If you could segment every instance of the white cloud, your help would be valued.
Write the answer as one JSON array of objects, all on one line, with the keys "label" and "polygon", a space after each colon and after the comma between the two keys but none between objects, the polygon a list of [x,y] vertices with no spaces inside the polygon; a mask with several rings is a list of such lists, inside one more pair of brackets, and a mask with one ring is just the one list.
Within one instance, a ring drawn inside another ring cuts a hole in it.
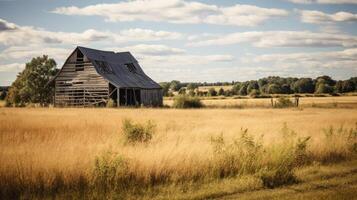
[{"label": "white cloud", "polygon": [[114,22],[121,21],[148,21],[161,22],[193,24],[203,23],[225,25],[250,26],[255,26],[273,17],[279,17],[289,15],[286,10],[271,8],[263,8],[251,5],[245,5],[237,4],[233,6],[225,7],[197,2],[180,0],[133,0],[110,4],[100,4],[92,5],[80,8],[75,6],[67,7],[60,7],[53,10],[53,13],[68,15],[97,16],[102,16],[108,21]]},{"label": "white cloud", "polygon": [[357,4],[357,0],[287,0],[294,3],[305,4],[310,4],[314,3],[319,4]]},{"label": "white cloud", "polygon": [[150,55],[154,56],[167,55],[173,55],[186,53],[184,49],[175,48],[166,46],[167,45],[151,45],[143,44],[139,44],[137,45],[129,46],[120,48],[108,49],[109,50],[118,52],[129,51],[136,55],[136,54],[143,55]]},{"label": "white cloud", "polygon": [[3,31],[13,30],[16,29],[16,25],[12,23],[7,22],[6,20],[0,19],[0,32]]},{"label": "white cloud", "polygon": [[25,64],[21,63],[13,63],[9,64],[0,64],[0,72],[17,72],[23,70],[25,66]]},{"label": "white cloud", "polygon": [[329,23],[344,22],[357,22],[357,14],[355,14],[347,12],[339,12],[332,14],[328,14],[320,11],[310,10],[302,10],[301,12],[300,10],[301,16],[301,20],[306,23],[323,24]]},{"label": "white cloud", "polygon": [[52,58],[54,57],[59,60],[65,60],[67,56],[71,53],[72,49],[60,48],[47,47],[37,46],[12,46],[8,48],[7,48],[1,52],[0,57],[0,59],[4,60],[21,59],[25,59],[27,60],[37,56],[48,55]]},{"label": "white cloud", "polygon": [[162,67],[164,66],[165,68],[170,67],[184,66],[197,67],[201,65],[208,64],[214,62],[230,62],[234,60],[234,57],[231,55],[222,54],[204,55],[187,55],[189,54],[178,55],[150,56],[138,54],[136,57],[137,57],[140,63],[147,67],[151,68]]},{"label": "white cloud", "polygon": [[346,47],[352,47],[357,46],[357,37],[352,35],[329,33],[322,33],[306,31],[256,31],[252,32],[241,32],[224,35],[219,35],[215,37],[207,39],[199,39],[191,41],[187,44],[190,46],[201,46],[224,45],[230,45],[240,43],[250,43],[256,47],[335,47],[339,46]]},{"label": "white cloud", "polygon": [[257,64],[268,63],[278,67],[281,69],[284,68],[292,68],[303,69],[321,69],[325,68],[336,69],[347,69],[356,71],[357,61],[357,48],[353,48],[340,51],[320,52],[299,53],[281,54],[267,54],[256,56],[248,56],[242,59],[242,62],[246,64],[250,63],[255,65]]},{"label": "white cloud", "polygon": [[116,33],[109,31],[100,31],[92,29],[89,29],[79,33],[75,32],[55,32],[49,31],[42,29],[29,26],[19,26],[8,22],[4,20],[0,20],[0,28],[4,31],[0,31],[0,44],[9,45],[20,45],[43,44],[70,44],[68,45],[86,44],[96,42],[118,43],[122,43],[136,41],[154,41],[180,39],[183,35],[179,33],[175,32],[160,31],[156,31],[145,29],[133,29],[123,30]]}]

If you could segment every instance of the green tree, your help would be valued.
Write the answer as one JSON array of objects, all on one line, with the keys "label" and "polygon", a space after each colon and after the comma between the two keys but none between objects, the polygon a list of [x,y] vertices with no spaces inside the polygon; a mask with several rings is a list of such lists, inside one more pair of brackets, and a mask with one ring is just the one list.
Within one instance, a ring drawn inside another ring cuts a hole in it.
[{"label": "green tree", "polygon": [[283,84],[281,87],[281,93],[286,94],[290,94],[291,92],[291,90],[290,85],[286,84]]},{"label": "green tree", "polygon": [[277,84],[273,84],[275,83],[271,84],[268,86],[268,93],[271,94],[278,94],[282,93],[282,91],[281,87]]},{"label": "green tree", "polygon": [[328,85],[330,86],[334,86],[336,83],[335,79],[334,81],[330,76],[323,75],[325,76],[321,76],[316,78],[316,83],[317,81],[316,85],[318,85],[319,82],[323,82],[323,83]]},{"label": "green tree", "polygon": [[254,90],[259,90],[259,86],[258,81],[249,81],[249,83],[247,88],[247,92],[249,95],[251,91]]},{"label": "green tree", "polygon": [[178,92],[180,94],[186,94],[186,89],[184,88],[180,88]]},{"label": "green tree", "polygon": [[302,78],[298,80],[293,84],[294,93],[314,93],[315,88],[314,85],[314,84],[311,78]]},{"label": "green tree", "polygon": [[225,92],[223,88],[220,88],[218,92],[219,97],[220,96],[224,95],[224,91]]},{"label": "green tree", "polygon": [[52,59],[48,58],[48,56],[44,55],[45,56],[33,58],[29,63],[26,63],[25,69],[19,73],[16,79],[11,86],[6,100],[9,105],[19,106],[24,105],[28,103],[39,103],[43,105],[50,103],[52,99],[53,93],[53,86],[47,84],[50,80],[57,72],[56,66],[56,62]]},{"label": "green tree", "polygon": [[182,86],[183,85],[179,82],[181,81],[174,80],[172,81],[171,81],[170,85],[170,89],[174,91],[178,91]]},{"label": "green tree", "polygon": [[187,85],[187,89],[190,90],[194,90],[198,88],[198,85],[195,83],[190,83]]},{"label": "green tree", "polygon": [[166,82],[161,82],[160,85],[162,88],[163,94],[164,96],[168,96],[168,94],[170,87],[170,83]]},{"label": "green tree", "polygon": [[209,96],[216,96],[217,94],[216,90],[214,88],[210,88],[208,91]]},{"label": "green tree", "polygon": [[324,83],[320,83],[317,87],[316,91],[314,92],[319,94],[328,93],[332,93],[333,91],[333,87],[329,85]]},{"label": "green tree", "polygon": [[247,84],[242,84],[239,90],[239,95],[245,96],[246,94],[247,96]]},{"label": "green tree", "polygon": [[347,80],[343,81],[343,88],[344,92],[351,92],[355,91],[355,88],[356,86],[354,82],[350,80]]}]

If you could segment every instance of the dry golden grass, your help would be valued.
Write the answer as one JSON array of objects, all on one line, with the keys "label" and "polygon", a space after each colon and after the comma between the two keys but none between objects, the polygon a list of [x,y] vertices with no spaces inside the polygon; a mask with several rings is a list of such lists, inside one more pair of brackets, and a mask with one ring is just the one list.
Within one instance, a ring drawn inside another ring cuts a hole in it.
[{"label": "dry golden grass", "polygon": [[[36,183],[39,173],[51,185],[59,174],[63,177],[64,184],[70,184],[76,178],[83,176],[91,176],[96,156],[100,156],[106,151],[116,152],[124,156],[131,162],[127,172],[143,178],[145,182],[150,182],[153,176],[158,178],[170,174],[170,178],[174,179],[173,173],[181,178],[187,175],[188,179],[197,175],[204,175],[206,167],[212,159],[212,150],[211,137],[222,135],[228,141],[232,140],[244,128],[248,128],[250,134],[256,137],[264,134],[263,143],[269,146],[281,138],[280,132],[285,122],[290,129],[297,131],[298,136],[313,136],[309,148],[317,158],[329,151],[329,146],[321,142],[324,137],[323,130],[331,126],[338,127],[342,125],[346,128],[354,128],[357,121],[357,112],[349,109],[330,109],[306,108],[302,110],[296,109],[206,109],[181,110],[173,109],[66,109],[44,108],[0,108],[0,176],[8,178],[18,177],[20,181],[29,180]],[[137,122],[154,121],[157,125],[157,130],[151,144],[124,145],[121,132],[122,122],[126,117]],[[339,144],[337,137],[335,147],[342,151],[344,143]],[[338,100],[350,101],[351,100],[340,96]],[[320,101],[320,99],[312,99],[308,101]],[[323,99],[333,101],[334,99]]]},{"label": "dry golden grass", "polygon": [[200,92],[201,91],[207,91],[211,88],[213,88],[218,92],[219,89],[222,88],[225,90],[229,90],[232,89],[233,85],[227,85],[225,86],[201,86],[198,88]]},{"label": "dry golden grass", "polygon": [[[253,99],[251,98],[235,99],[231,97],[216,97],[212,98],[202,98],[202,102],[206,107],[221,108],[271,108],[271,98],[257,98]],[[309,107],[334,108],[357,108],[357,96],[338,96],[336,97],[299,97],[299,103],[300,107],[304,108]],[[173,100],[169,98],[164,100],[164,104],[170,106],[173,104]],[[291,98],[292,102],[295,98]]]}]

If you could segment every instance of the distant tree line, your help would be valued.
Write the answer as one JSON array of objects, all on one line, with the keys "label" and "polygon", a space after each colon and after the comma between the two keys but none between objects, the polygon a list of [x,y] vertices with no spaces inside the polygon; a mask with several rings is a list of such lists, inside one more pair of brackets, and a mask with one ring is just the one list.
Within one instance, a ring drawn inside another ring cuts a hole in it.
[{"label": "distant tree line", "polygon": [[[222,95],[226,96],[239,95],[246,96],[244,95],[256,96],[264,94],[291,94],[304,93],[327,94],[340,93],[357,92],[357,76],[346,80],[335,80],[328,76],[324,75],[325,76],[320,76],[314,79],[310,78],[295,78],[291,77],[285,78],[277,76],[271,76],[264,78],[242,82],[231,82],[203,83],[199,82],[195,83],[181,83],[180,81],[174,80],[170,82],[164,82],[160,83],[163,89],[164,96],[173,96],[174,91],[180,94],[187,94],[191,96],[218,96]],[[231,89],[225,89],[221,88],[217,91],[213,87],[214,86],[226,86],[229,85],[233,85]],[[212,87],[207,91],[198,90],[198,88],[203,86],[212,86]]]}]

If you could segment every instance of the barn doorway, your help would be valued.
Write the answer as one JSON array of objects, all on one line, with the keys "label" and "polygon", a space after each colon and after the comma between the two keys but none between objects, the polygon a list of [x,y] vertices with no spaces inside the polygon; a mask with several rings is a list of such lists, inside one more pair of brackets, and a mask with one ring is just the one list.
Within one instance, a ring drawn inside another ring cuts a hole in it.
[{"label": "barn doorway", "polygon": [[130,88],[121,88],[123,89],[119,89],[119,98],[120,106],[138,106],[141,104],[141,100],[140,89]]}]

